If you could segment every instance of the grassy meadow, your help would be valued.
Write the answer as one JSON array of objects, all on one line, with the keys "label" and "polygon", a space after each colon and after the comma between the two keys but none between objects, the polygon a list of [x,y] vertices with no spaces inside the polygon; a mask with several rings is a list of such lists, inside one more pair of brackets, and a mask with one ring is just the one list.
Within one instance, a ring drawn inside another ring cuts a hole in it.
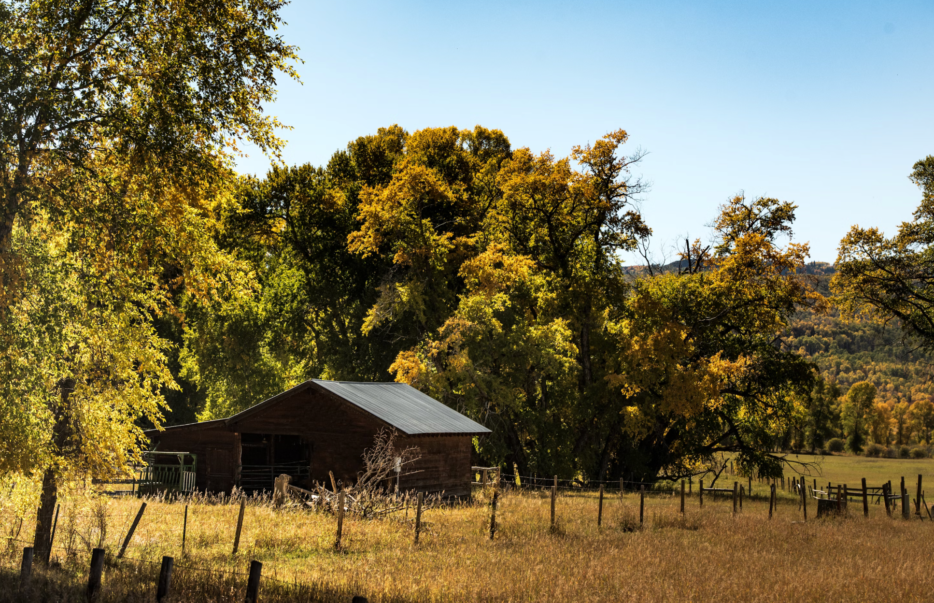
[{"label": "grassy meadow", "polygon": [[[201,499],[190,501],[185,555],[180,550],[185,503],[151,499],[123,560],[107,558],[102,601],[155,601],[155,582],[162,555],[174,556],[173,601],[242,601],[250,559],[264,563],[260,601],[349,601],[356,594],[378,602],[505,601],[813,601],[846,600],[929,601],[934,585],[927,545],[934,539],[934,522],[887,518],[882,505],[871,505],[869,519],[861,517],[861,504],[852,503],[848,519],[815,520],[816,505],[810,504],[806,523],[792,494],[784,492],[771,521],[766,497],[745,498],[742,511],[734,517],[730,498],[706,496],[702,509],[696,494],[686,499],[686,514],[681,517],[679,496],[647,495],[644,525],[639,524],[639,495],[606,493],[602,528],[597,526],[597,493],[561,490],[557,502],[557,530],[550,530],[550,493],[542,491],[506,491],[498,499],[496,538],[490,541],[488,492],[477,491],[474,503],[426,510],[419,545],[414,544],[413,511],[377,521],[345,517],[342,550],[334,550],[336,519],[332,514],[310,512],[296,506],[276,509],[265,499],[248,499],[239,553],[231,555],[239,504]],[[34,601],[83,601],[91,545],[102,544],[115,555],[141,502],[137,499],[100,499],[84,496],[63,502],[51,568],[36,569],[31,596]],[[853,475],[864,473],[871,482],[915,476],[933,468],[930,461],[823,457],[821,481],[857,483]],[[17,587],[22,548],[32,535],[32,526],[7,515],[1,518],[5,535],[15,535],[0,562],[0,601],[29,600]],[[754,493],[767,493],[767,485],[754,483]]]}]

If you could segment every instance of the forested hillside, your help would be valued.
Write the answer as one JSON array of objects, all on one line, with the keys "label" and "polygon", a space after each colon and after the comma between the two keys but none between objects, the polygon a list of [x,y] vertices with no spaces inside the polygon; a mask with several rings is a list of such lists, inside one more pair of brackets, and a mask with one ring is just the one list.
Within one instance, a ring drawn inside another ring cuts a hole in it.
[{"label": "forested hillside", "polygon": [[[871,381],[877,388],[876,401],[891,404],[933,399],[934,395],[934,368],[928,355],[903,339],[902,331],[895,320],[888,324],[842,319],[839,311],[832,307],[827,313],[818,313],[808,310],[801,311],[792,318],[789,345],[817,363],[824,378],[837,383],[844,395],[853,383]],[[831,297],[829,283],[834,271],[832,265],[816,262],[807,265],[806,271],[816,279],[818,291]]]}]

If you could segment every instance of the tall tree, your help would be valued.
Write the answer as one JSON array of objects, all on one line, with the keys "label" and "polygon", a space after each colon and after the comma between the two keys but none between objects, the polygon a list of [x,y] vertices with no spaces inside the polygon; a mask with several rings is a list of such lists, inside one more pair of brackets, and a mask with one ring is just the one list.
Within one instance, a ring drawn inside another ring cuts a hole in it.
[{"label": "tall tree", "polygon": [[[212,295],[211,278],[201,278],[217,267],[216,247],[197,230],[212,213],[213,191],[229,178],[230,149],[243,139],[274,155],[282,142],[275,136],[276,119],[263,115],[262,104],[273,99],[277,71],[292,75],[295,51],[276,35],[282,3],[274,0],[223,0],[164,2],[137,0],[7,0],[0,3],[0,320],[6,329],[4,356],[19,359],[22,341],[14,334],[38,329],[65,347],[37,346],[31,367],[22,363],[6,364],[17,384],[28,382],[31,368],[47,372],[43,394],[25,399],[41,406],[15,416],[45,417],[40,424],[43,466],[7,464],[6,471],[42,471],[43,481],[36,535],[37,551],[46,552],[58,485],[72,466],[106,474],[122,457],[119,450],[133,441],[132,420],[143,415],[158,423],[160,394],[142,394],[173,383],[158,352],[163,345],[150,329],[153,316],[174,308],[167,280],[204,296]],[[65,301],[47,311],[24,314],[44,276],[59,276],[56,294]],[[108,453],[90,454],[78,423],[91,426],[91,416],[112,433],[96,434]],[[75,286],[60,269],[75,261],[76,253],[82,268]],[[77,333],[96,334],[92,348],[70,339]],[[43,237],[49,253],[29,253],[35,236]],[[52,267],[45,271],[30,263],[51,257]],[[184,254],[205,243],[205,253]],[[95,332],[88,322],[96,317],[101,327]],[[116,406],[103,392],[121,396]]]},{"label": "tall tree", "polygon": [[854,453],[861,453],[865,443],[866,435],[865,430],[867,421],[872,410],[876,394],[876,388],[872,383],[864,381],[855,384],[848,390],[843,411],[844,425],[847,436],[847,447]]}]

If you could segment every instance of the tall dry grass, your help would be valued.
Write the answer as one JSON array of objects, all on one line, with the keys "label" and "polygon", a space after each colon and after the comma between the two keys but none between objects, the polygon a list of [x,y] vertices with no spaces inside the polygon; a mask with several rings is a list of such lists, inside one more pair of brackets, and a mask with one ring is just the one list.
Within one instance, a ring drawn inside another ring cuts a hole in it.
[{"label": "tall dry grass", "polygon": [[[861,517],[861,506],[851,502],[851,518],[815,521],[813,504],[805,524],[795,501],[782,498],[773,519],[769,522],[767,499],[745,500],[742,514],[732,516],[730,499],[706,497],[703,510],[692,496],[682,519],[677,497],[646,497],[645,525],[639,527],[637,495],[606,495],[603,528],[596,527],[597,499],[594,493],[562,492],[558,500],[558,529],[550,531],[550,495],[542,492],[507,492],[499,497],[497,538],[489,541],[489,509],[480,493],[477,504],[427,510],[419,546],[413,545],[413,513],[398,513],[390,520],[345,519],[342,550],[334,550],[335,517],[294,508],[274,509],[268,500],[253,499],[247,507],[239,554],[231,555],[239,505],[201,499],[190,504],[185,557],[180,553],[184,503],[152,500],[123,560],[108,560],[102,601],[154,601],[155,582],[162,554],[177,559],[173,585],[176,601],[242,601],[250,559],[264,562],[261,601],[350,601],[352,594],[387,602],[458,601],[825,601],[834,600],[919,601],[932,599],[934,581],[928,552],[934,529],[931,521],[889,519],[881,506],[872,505],[870,519]],[[52,567],[36,572],[31,601],[82,601],[91,547],[103,537],[104,547],[115,554],[140,503],[135,499],[92,501],[80,499],[63,503]],[[27,600],[17,590],[21,543],[13,542],[0,563],[0,601]],[[31,538],[33,527],[26,522],[20,538]],[[5,532],[16,518],[2,517]]]}]

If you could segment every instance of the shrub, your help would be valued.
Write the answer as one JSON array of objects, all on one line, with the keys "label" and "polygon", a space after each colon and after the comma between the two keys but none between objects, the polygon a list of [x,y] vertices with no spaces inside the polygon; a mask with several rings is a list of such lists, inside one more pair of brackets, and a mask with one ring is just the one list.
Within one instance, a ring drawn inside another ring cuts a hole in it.
[{"label": "shrub", "polygon": [[868,446],[865,451],[865,455],[869,457],[880,457],[886,452],[886,448],[884,446],[874,443]]},{"label": "shrub", "polygon": [[923,447],[917,447],[910,450],[910,457],[914,459],[922,459],[928,457],[928,453]]},{"label": "shrub", "polygon": [[909,458],[911,449],[906,445],[902,445],[898,450],[898,454],[899,458]]},{"label": "shrub", "polygon": [[827,442],[826,446],[826,450],[830,452],[837,453],[843,452],[845,448],[845,443],[842,439],[838,438],[833,438]]},{"label": "shrub", "polygon": [[885,457],[890,458],[897,458],[898,456],[898,451],[895,447],[891,447],[886,449],[885,453]]}]

